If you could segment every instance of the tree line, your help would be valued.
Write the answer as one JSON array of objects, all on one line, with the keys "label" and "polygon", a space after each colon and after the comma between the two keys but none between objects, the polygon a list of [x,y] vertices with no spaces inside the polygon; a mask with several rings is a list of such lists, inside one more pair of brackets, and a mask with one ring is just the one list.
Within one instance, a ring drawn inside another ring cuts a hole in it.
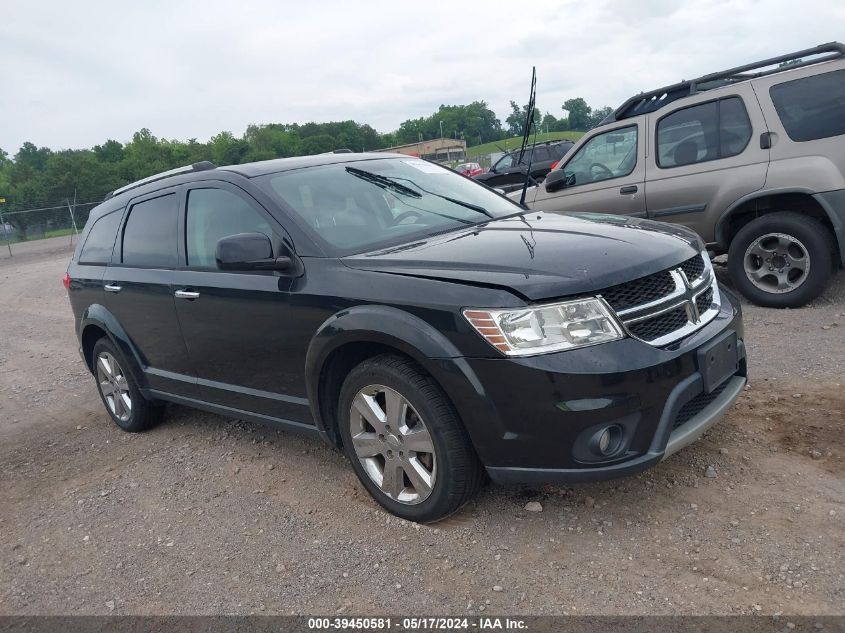
[{"label": "tree line", "polygon": [[[204,160],[220,165],[236,164],[276,158],[314,154],[343,148],[358,152],[417,142],[442,136],[463,139],[469,146],[521,135],[527,108],[511,101],[512,111],[503,124],[483,100],[465,105],[443,105],[429,116],[406,120],[393,132],[381,134],[369,125],[351,121],[320,123],[250,125],[241,137],[225,130],[205,142],[172,140],[156,137],[146,128],[136,132],[128,142],[108,140],[89,149],[55,151],[26,142],[12,157],[0,147],[0,196],[7,200],[0,210],[5,213],[42,206],[75,197],[80,201],[100,200],[109,191],[154,173]],[[562,106],[565,115],[558,118],[549,113],[535,115],[538,129],[542,131],[585,130],[597,124],[609,109],[592,110],[581,97],[566,101]],[[9,215],[7,220],[14,224],[24,222],[23,216],[14,221]]]}]

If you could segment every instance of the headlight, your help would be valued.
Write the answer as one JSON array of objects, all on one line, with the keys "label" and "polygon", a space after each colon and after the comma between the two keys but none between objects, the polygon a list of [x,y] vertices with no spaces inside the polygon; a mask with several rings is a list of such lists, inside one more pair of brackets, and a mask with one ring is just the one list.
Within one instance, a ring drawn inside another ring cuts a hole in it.
[{"label": "headlight", "polygon": [[545,353],[582,347],[624,338],[623,331],[611,314],[610,310],[603,301],[595,298],[590,298],[526,308],[502,310],[464,309],[463,313],[466,319],[490,344],[507,355],[520,356]]}]

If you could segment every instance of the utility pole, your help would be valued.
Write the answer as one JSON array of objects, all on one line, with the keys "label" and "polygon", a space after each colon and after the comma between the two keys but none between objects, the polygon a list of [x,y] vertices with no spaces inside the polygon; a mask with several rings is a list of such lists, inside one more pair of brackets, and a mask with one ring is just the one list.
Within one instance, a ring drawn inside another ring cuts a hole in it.
[{"label": "utility pole", "polygon": [[[74,198],[73,207],[71,207],[69,200],[66,200],[72,223],[72,226],[74,230],[74,234],[78,237],[78,230],[76,225],[74,212],[76,204],[77,196],[77,192],[75,188],[74,194]],[[71,236],[70,243],[72,246],[73,242],[73,234]]]},{"label": "utility pole", "polygon": [[441,119],[439,123],[440,127],[440,138],[443,138],[443,122]]},{"label": "utility pole", "polygon": [[[0,210],[0,226],[2,226],[4,235],[6,237],[7,249],[8,247],[10,257],[14,256],[13,255],[11,250],[10,239],[6,229],[6,224],[3,216]],[[5,204],[6,200],[5,197],[0,197],[0,204]]]}]

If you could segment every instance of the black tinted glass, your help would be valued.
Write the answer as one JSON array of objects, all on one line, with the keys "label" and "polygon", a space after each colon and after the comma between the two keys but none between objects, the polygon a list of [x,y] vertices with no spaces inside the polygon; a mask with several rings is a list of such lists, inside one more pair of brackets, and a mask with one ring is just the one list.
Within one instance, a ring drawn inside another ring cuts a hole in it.
[{"label": "black tinted glass", "polygon": [[189,192],[187,209],[186,230],[186,249],[189,267],[217,268],[215,253],[217,243],[221,238],[242,233],[263,233],[272,239],[273,233],[268,222],[264,216],[243,199],[231,192],[219,189],[196,189]]},{"label": "black tinted glass", "polygon": [[132,207],[124,230],[123,243],[123,263],[129,265],[169,268],[175,266],[177,261],[177,199],[175,193],[138,203]]},{"label": "black tinted glass", "polygon": [[720,132],[720,157],[723,158],[738,155],[745,149],[752,135],[752,127],[745,107],[741,99],[736,97],[719,100]]},{"label": "black tinted glass", "polygon": [[662,167],[672,167],[691,164],[719,158],[718,109],[718,103],[714,101],[676,111],[660,120],[657,130],[657,164]]},{"label": "black tinted glass", "polygon": [[535,148],[534,154],[532,162],[550,161],[550,156],[548,148],[544,147]]},{"label": "black tinted glass", "polygon": [[120,211],[114,211],[100,218],[95,222],[90,231],[80,254],[79,263],[86,264],[106,264],[110,262],[117,232],[122,215]]},{"label": "black tinted glass", "polygon": [[794,141],[808,141],[845,134],[845,70],[839,70],[775,85],[770,88],[770,94],[777,113],[789,137]]}]

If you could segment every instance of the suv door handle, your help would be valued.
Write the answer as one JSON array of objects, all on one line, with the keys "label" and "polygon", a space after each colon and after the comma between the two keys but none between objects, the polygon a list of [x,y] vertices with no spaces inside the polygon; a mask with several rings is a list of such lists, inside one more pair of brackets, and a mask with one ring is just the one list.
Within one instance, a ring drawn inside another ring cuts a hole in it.
[{"label": "suv door handle", "polygon": [[122,290],[122,286],[117,285],[113,284],[105,284],[104,286],[104,290],[108,292],[116,293],[121,291]]},{"label": "suv door handle", "polygon": [[200,294],[199,292],[184,290],[177,290],[174,294],[175,297],[181,299],[193,300],[199,298]]},{"label": "suv door handle", "polygon": [[638,189],[638,185],[630,185],[628,186],[624,186],[620,188],[619,192],[621,195],[632,194],[637,193]]}]

